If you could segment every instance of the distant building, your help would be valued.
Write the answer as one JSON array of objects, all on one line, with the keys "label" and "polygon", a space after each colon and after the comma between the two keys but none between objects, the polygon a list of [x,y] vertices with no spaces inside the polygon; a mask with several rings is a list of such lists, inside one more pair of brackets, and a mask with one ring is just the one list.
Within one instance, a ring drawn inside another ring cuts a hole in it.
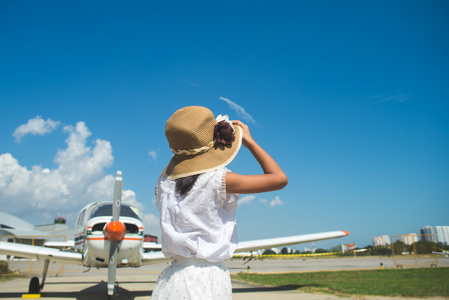
[{"label": "distant building", "polygon": [[432,241],[433,243],[433,238],[428,235],[432,235],[435,237],[435,241],[436,243],[440,242],[444,244],[449,245],[449,226],[426,226],[419,229],[420,233],[420,234],[424,235],[422,240],[428,241]]},{"label": "distant building", "polygon": [[[44,242],[48,240],[54,240],[59,241],[71,239],[73,240],[74,236],[74,230],[68,228],[68,226],[59,219],[61,218],[55,219],[55,224],[34,226],[28,222],[24,220],[4,212],[0,212],[0,239],[1,241],[43,246]],[[57,223],[56,220],[60,220]]]},{"label": "distant building", "polygon": [[418,241],[418,237],[416,233],[411,233],[403,235],[402,234],[399,238],[399,242],[400,241],[407,245],[411,245]]},{"label": "distant building", "polygon": [[33,225],[19,218],[9,214],[0,211],[0,241],[9,242],[13,242],[25,244],[32,244],[42,246],[48,237],[45,237],[46,233],[38,230],[35,230]]},{"label": "distant building", "polygon": [[38,225],[33,228],[37,230],[44,232],[49,235],[51,235],[52,236],[48,239],[50,240],[55,241],[61,241],[74,240],[75,233],[75,229],[71,229],[65,222],[65,219],[61,218],[56,218],[54,224]]},{"label": "distant building", "polygon": [[147,234],[145,234],[144,237],[144,242],[149,242],[158,243],[158,237],[153,235]]},{"label": "distant building", "polygon": [[372,240],[374,248],[375,247],[387,247],[391,246],[391,241],[389,236],[387,235],[381,235],[383,236],[374,237]]}]

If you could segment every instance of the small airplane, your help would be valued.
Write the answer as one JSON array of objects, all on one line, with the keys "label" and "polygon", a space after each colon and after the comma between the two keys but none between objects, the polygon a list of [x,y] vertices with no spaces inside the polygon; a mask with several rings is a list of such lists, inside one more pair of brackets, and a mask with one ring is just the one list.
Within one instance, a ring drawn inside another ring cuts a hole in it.
[{"label": "small airplane", "polygon": [[438,248],[436,249],[441,251],[435,251],[437,252],[433,251],[432,253],[440,254],[441,255],[445,255],[447,258],[449,254],[449,251],[447,250],[442,249]]},{"label": "small airplane", "polygon": [[[43,260],[44,266],[41,283],[38,277],[34,277],[30,280],[29,289],[29,294],[37,294],[43,289],[50,261],[55,261],[81,265],[87,267],[108,268],[107,299],[115,299],[118,289],[116,282],[116,269],[124,267],[139,267],[143,265],[153,264],[172,261],[170,257],[165,257],[161,251],[146,252],[143,250],[161,250],[161,244],[143,243],[143,224],[141,214],[135,206],[121,203],[122,193],[122,171],[117,171],[114,188],[113,202],[92,203],[84,207],[80,212],[76,221],[75,234],[75,240],[64,243],[53,242],[47,242],[45,246],[74,246],[76,251],[65,251],[60,249],[4,242],[0,242],[0,254]],[[349,235],[348,231],[334,231],[328,232],[258,240],[239,242],[235,253],[248,252],[258,250],[342,237]]]}]

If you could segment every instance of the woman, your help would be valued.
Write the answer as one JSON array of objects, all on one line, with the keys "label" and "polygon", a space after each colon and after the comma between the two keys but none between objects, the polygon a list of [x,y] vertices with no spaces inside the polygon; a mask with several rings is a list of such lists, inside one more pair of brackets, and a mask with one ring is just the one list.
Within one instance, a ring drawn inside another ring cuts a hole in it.
[{"label": "woman", "polygon": [[[232,288],[228,270],[222,265],[222,261],[231,257],[237,245],[236,216],[237,201],[240,193],[258,193],[282,189],[288,182],[287,177],[275,161],[252,139],[248,126],[239,121],[230,122],[226,116],[218,116],[216,120],[211,111],[205,107],[189,106],[176,111],[168,120],[166,124],[165,133],[171,149],[174,154],[158,181],[156,188],[157,207],[160,213],[160,220],[162,235],[162,251],[166,257],[173,257],[173,263],[160,274],[152,295],[152,299],[232,299]],[[254,175],[241,175],[230,171],[225,166],[229,164],[239,151],[241,144],[249,149],[262,168],[264,174]]]}]

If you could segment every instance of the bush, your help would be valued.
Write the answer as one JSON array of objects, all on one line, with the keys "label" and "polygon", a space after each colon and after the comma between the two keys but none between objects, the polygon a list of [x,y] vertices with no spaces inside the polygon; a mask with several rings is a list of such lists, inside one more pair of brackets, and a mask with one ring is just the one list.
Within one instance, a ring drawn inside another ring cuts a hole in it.
[{"label": "bush", "polygon": [[12,273],[11,272],[11,270],[9,270],[9,267],[8,262],[4,261],[0,261],[0,275],[4,275]]},{"label": "bush", "polygon": [[414,244],[417,254],[431,254],[436,250],[436,246],[435,243],[427,241],[419,241]]}]

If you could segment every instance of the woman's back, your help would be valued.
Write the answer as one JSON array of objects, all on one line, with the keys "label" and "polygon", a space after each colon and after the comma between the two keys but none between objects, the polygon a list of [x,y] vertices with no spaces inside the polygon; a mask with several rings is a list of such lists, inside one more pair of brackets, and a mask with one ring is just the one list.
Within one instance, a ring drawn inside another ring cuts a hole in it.
[{"label": "woman's back", "polygon": [[162,234],[162,248],[165,256],[179,256],[200,258],[213,262],[219,262],[231,257],[237,245],[236,214],[238,195],[226,193],[225,176],[228,170],[223,167],[217,170],[201,174],[191,189],[186,195],[182,196],[175,190],[176,181],[168,179],[162,175],[157,185],[157,206],[160,213],[160,218]]}]

